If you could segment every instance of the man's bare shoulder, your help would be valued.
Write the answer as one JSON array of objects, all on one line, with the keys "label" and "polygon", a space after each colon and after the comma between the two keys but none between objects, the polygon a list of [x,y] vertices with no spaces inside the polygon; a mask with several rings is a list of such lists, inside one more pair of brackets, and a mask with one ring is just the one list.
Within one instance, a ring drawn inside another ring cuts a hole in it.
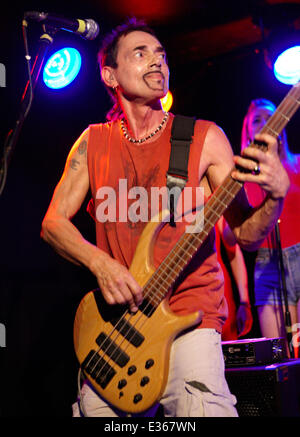
[{"label": "man's bare shoulder", "polygon": [[207,130],[203,146],[203,150],[201,156],[199,172],[200,180],[205,175],[206,175],[212,187],[215,188],[221,183],[227,174],[234,166],[233,153],[231,146],[222,128],[213,122],[207,122]]}]

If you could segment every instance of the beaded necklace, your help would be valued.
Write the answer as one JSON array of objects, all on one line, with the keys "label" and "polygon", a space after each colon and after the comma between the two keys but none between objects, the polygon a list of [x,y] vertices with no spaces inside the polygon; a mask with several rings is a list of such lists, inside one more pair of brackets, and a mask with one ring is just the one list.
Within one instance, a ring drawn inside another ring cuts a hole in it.
[{"label": "beaded necklace", "polygon": [[127,126],[126,128],[124,119],[125,118],[121,119],[121,128],[123,132],[124,137],[128,140],[133,143],[139,143],[139,144],[144,142],[151,138],[161,130],[163,126],[166,122],[170,113],[166,112],[164,117],[161,123],[160,124],[152,133],[145,137],[141,139],[135,139],[129,136]]}]

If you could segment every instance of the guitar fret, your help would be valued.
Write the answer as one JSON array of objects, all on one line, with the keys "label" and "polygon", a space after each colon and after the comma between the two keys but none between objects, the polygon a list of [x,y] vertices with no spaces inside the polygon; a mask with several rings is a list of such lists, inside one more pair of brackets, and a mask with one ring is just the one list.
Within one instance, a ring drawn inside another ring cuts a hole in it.
[{"label": "guitar fret", "polygon": [[[213,222],[211,221],[207,218],[206,219],[206,223],[207,223],[212,226],[216,225],[215,224],[214,220]],[[206,234],[208,235],[207,231]]]},{"label": "guitar fret", "polygon": [[300,105],[300,100],[299,100],[292,95],[289,95],[289,97],[293,99],[297,104],[298,105]]},{"label": "guitar fret", "polygon": [[[170,278],[174,280],[177,278],[178,274],[182,268],[181,264],[185,265],[187,261],[186,253],[190,259],[194,255],[188,252],[192,247],[194,251],[199,248],[194,246],[193,246],[190,241],[184,241],[188,246],[187,250],[181,247],[181,250],[185,253],[182,255],[179,253],[175,253],[172,260],[167,267],[169,271],[166,270],[164,263],[162,263],[161,268],[157,275],[156,281],[161,285],[161,281],[169,286],[164,292],[166,293],[170,287]],[[166,274],[166,277],[163,277],[162,274]],[[172,266],[175,262],[177,266]],[[152,287],[156,285],[153,283]]]},{"label": "guitar fret", "polygon": [[232,197],[232,195],[231,191],[227,191],[229,190],[225,187],[227,186],[222,186],[221,184],[220,188]]},{"label": "guitar fret", "polygon": [[290,121],[290,118],[285,115],[285,114],[280,111],[277,111],[280,116],[284,118],[287,122]]},{"label": "guitar fret", "polygon": [[[168,279],[169,279],[168,276],[169,272],[168,274],[165,270],[163,273],[166,273],[166,278],[162,277],[163,276],[159,276],[159,279],[158,277],[160,284],[161,282],[165,283],[168,287],[169,286]],[[168,291],[166,290],[165,290],[166,292]]]},{"label": "guitar fret", "polygon": [[148,299],[150,304],[153,304],[153,306],[158,306],[160,304],[161,300],[156,294],[157,293],[152,293],[150,297],[150,299]]},{"label": "guitar fret", "polygon": [[223,203],[222,199],[219,199],[219,202],[226,208],[228,206],[224,201]]},{"label": "guitar fret", "polygon": [[191,241],[189,244],[191,248],[192,246],[192,249],[196,251],[197,249],[198,251],[198,246],[195,247],[193,243]]},{"label": "guitar fret", "polygon": [[[164,298],[165,294],[167,291],[163,289],[162,291],[166,292],[165,293],[161,293],[161,289],[162,287],[160,282],[160,288],[154,287],[154,283],[153,285],[144,296],[151,304],[155,304],[155,306],[158,306],[161,301]],[[157,300],[157,301],[154,300],[158,299]]]},{"label": "guitar fret", "polygon": [[[159,289],[162,281],[167,284],[167,288],[164,293],[166,293],[179,274],[187,263],[187,257],[190,258],[194,255],[190,252],[192,247],[194,253],[198,248],[200,246],[194,246],[190,239],[185,238],[179,247],[177,251],[169,253],[170,260],[166,260],[161,264],[159,268],[152,277],[152,282],[151,286],[153,292],[153,287]],[[196,239],[194,234],[188,234],[189,236],[193,235],[193,241]],[[167,261],[168,261],[168,266],[165,265]],[[161,296],[164,297],[164,295]]]},{"label": "guitar fret", "polygon": [[266,130],[267,129],[270,131],[277,137],[279,136],[279,133],[270,127],[271,126],[266,126]]}]

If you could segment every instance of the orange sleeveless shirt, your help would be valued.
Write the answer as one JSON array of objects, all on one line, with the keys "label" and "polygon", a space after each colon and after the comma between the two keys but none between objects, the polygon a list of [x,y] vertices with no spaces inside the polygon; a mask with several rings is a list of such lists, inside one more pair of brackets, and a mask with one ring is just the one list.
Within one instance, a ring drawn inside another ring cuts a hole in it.
[{"label": "orange sleeveless shirt", "polygon": [[[101,124],[89,125],[88,166],[92,198],[87,209],[95,220],[97,246],[129,269],[140,236],[147,223],[154,215],[151,208],[156,211],[153,204],[152,191],[166,186],[166,175],[169,165],[171,128],[174,117],[171,113],[166,127],[154,141],[138,144],[131,143],[124,138],[118,121]],[[223,289],[223,273],[217,259],[215,248],[215,235],[213,230],[198,251],[185,271],[184,276],[176,282],[176,287],[169,300],[170,307],[176,314],[186,314],[200,309],[205,313],[199,328],[212,328],[220,332],[227,316],[227,307]],[[185,190],[189,187],[199,187],[199,165],[202,148],[207,131],[212,122],[197,120],[189,156],[188,179]],[[155,268],[159,266],[185,230],[187,223],[182,219],[175,228],[166,223],[157,237],[154,252]],[[191,205],[195,208],[196,196],[194,192]],[[184,205],[182,193],[177,204]],[[148,206],[144,207],[146,201]]]}]

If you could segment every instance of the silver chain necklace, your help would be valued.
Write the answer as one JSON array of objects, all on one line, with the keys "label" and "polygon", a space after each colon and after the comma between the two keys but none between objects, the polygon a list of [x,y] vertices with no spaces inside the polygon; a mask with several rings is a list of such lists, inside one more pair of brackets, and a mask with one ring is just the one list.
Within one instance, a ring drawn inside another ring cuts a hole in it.
[{"label": "silver chain necklace", "polygon": [[129,136],[127,127],[125,125],[125,118],[121,119],[121,127],[124,137],[128,140],[133,143],[139,143],[139,144],[144,142],[151,138],[162,129],[163,126],[166,122],[170,113],[166,112],[164,117],[161,123],[160,124],[152,133],[145,137],[141,139],[135,139]]}]

